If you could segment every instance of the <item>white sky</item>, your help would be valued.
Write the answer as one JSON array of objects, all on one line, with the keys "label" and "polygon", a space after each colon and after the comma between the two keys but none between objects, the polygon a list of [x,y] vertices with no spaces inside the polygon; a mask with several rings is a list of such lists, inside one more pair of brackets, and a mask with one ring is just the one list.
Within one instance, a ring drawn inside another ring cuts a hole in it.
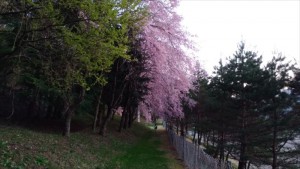
[{"label": "white sky", "polygon": [[218,61],[232,55],[236,51],[238,43],[242,40],[246,43],[246,48],[250,50],[256,51],[263,56],[263,61],[269,61],[272,57],[274,52],[280,52],[290,60],[295,60],[300,63],[300,9],[300,0],[263,0],[265,1],[257,0],[248,1],[244,0],[225,0],[221,1],[213,0],[182,0],[177,11],[183,18],[182,25],[191,33],[198,36],[195,38],[196,46],[199,50],[196,54],[201,63],[210,75],[214,66],[218,65]]}]

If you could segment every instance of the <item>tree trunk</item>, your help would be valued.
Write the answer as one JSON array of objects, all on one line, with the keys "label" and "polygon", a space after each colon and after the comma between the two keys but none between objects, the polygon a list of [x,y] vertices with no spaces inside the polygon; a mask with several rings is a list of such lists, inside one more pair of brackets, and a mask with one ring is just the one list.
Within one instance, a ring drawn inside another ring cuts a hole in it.
[{"label": "tree trunk", "polygon": [[213,156],[213,158],[217,159],[220,151],[220,140],[219,143],[217,145],[215,152]]},{"label": "tree trunk", "polygon": [[224,132],[222,131],[220,131],[218,135],[218,141],[217,148],[214,158],[217,158],[219,155],[219,160],[222,161],[224,160]]},{"label": "tree trunk", "polygon": [[209,146],[209,137],[210,133],[209,131],[206,135],[206,146]]},{"label": "tree trunk", "polygon": [[224,160],[224,143],[225,145],[224,138],[224,133],[222,130],[221,135],[220,148],[220,160]]},{"label": "tree trunk", "polygon": [[276,147],[277,141],[276,143],[277,137],[277,129],[278,131],[277,124],[277,114],[275,111],[274,113],[273,116],[274,114],[273,125],[274,125],[273,128],[273,133],[272,148],[272,169],[277,169],[277,156]]},{"label": "tree trunk", "polygon": [[251,163],[249,160],[248,164],[247,169],[250,169]]},{"label": "tree trunk", "polygon": [[106,135],[107,125],[110,120],[111,119],[113,114],[113,111],[111,107],[112,106],[108,106],[107,114],[103,120],[100,126],[100,130],[99,134],[102,136],[105,136]]},{"label": "tree trunk", "polygon": [[124,110],[122,113],[121,120],[119,126],[118,131],[121,132],[125,122],[125,118],[126,114],[127,113],[125,109]]},{"label": "tree trunk", "polygon": [[129,122],[128,126],[130,129],[133,123],[136,118],[135,117],[137,114],[137,109],[136,108],[132,108],[129,116]]},{"label": "tree trunk", "polygon": [[216,142],[215,139],[215,131],[213,129],[212,134],[212,144],[214,148]]},{"label": "tree trunk", "polygon": [[123,128],[126,129],[128,128],[129,121],[130,107],[126,107],[126,111],[127,111],[125,115],[125,120]]},{"label": "tree trunk", "polygon": [[201,145],[202,137],[203,136],[202,131],[201,133],[199,129],[198,132],[198,145],[200,146]]},{"label": "tree trunk", "polygon": [[72,110],[69,109],[66,114],[65,122],[65,126],[63,134],[63,136],[69,137],[70,135],[71,121],[73,114]]},{"label": "tree trunk", "polygon": [[108,106],[106,105],[105,104],[103,108],[105,109],[102,111],[100,111],[98,115],[99,115],[98,118],[98,126],[101,126],[103,122],[104,118],[104,116],[106,116],[108,112]]},{"label": "tree trunk", "polygon": [[[246,127],[246,105],[244,100],[243,104],[243,108],[241,120],[242,120],[241,124],[241,128],[240,143],[241,143],[240,150],[240,155],[238,169],[246,169],[247,160],[246,157],[246,135],[245,131]],[[244,98],[244,95],[241,97]]]},{"label": "tree trunk", "polygon": [[196,137],[195,139],[196,135],[196,130],[193,130],[193,137],[192,142],[195,143],[196,143]]},{"label": "tree trunk", "polygon": [[183,132],[187,134],[188,130],[188,127],[187,122],[184,122],[184,129],[186,130]]},{"label": "tree trunk", "polygon": [[137,110],[137,122],[140,123],[140,111],[138,107]]},{"label": "tree trunk", "polygon": [[14,105],[15,99],[15,94],[14,90],[12,90],[12,94],[11,105],[11,114],[6,118],[9,119],[14,115],[15,111],[15,103]]},{"label": "tree trunk", "polygon": [[180,135],[183,136],[185,135],[184,130],[185,128],[183,119],[181,119],[180,122]]},{"label": "tree trunk", "polygon": [[71,136],[70,135],[71,121],[71,120],[74,113],[76,109],[81,103],[84,99],[85,91],[82,87],[80,90],[80,92],[78,98],[74,101],[72,102],[74,103],[70,103],[70,98],[67,98],[65,101],[66,108],[65,109],[65,125],[63,135],[67,137]]},{"label": "tree trunk", "polygon": [[245,136],[243,135],[242,137],[240,151],[240,155],[238,169],[246,169],[247,160],[246,157],[246,149]]},{"label": "tree trunk", "polygon": [[101,102],[102,90],[101,88],[101,90],[98,97],[97,102],[95,113],[94,119],[93,130],[95,133],[96,131],[96,129],[98,120],[101,120],[97,117],[99,117],[99,111]]},{"label": "tree trunk", "polygon": [[226,158],[225,160],[228,161],[229,157],[230,154],[233,149],[233,147],[231,147],[227,153]]}]

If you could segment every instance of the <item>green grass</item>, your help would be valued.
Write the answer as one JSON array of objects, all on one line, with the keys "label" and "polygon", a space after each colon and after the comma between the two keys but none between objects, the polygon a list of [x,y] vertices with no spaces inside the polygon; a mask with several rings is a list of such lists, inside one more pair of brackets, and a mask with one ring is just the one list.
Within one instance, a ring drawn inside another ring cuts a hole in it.
[{"label": "green grass", "polygon": [[60,133],[51,132],[47,133],[25,128],[0,124],[0,168],[14,169],[37,168],[70,168],[74,169],[78,168],[95,169],[142,169],[170,168],[172,161],[165,156],[166,153],[160,149],[161,143],[156,133],[152,130],[142,125],[135,124],[132,129],[119,133],[115,131],[118,121],[113,121],[110,127],[108,137],[101,137],[97,134],[92,132],[89,128],[72,133],[70,138],[63,138]]},{"label": "green grass", "polygon": [[[127,149],[124,154],[118,157],[114,160],[113,161],[120,166],[123,166],[119,168],[130,169],[142,169],[140,168],[146,169],[167,168],[168,168],[167,161],[168,160],[164,157],[165,153],[157,148],[159,148],[161,143],[160,142],[157,138],[153,137],[153,133],[151,132],[146,132],[143,138],[140,139],[138,143],[133,146],[127,147]],[[118,167],[114,167],[112,168],[116,168]]]}]

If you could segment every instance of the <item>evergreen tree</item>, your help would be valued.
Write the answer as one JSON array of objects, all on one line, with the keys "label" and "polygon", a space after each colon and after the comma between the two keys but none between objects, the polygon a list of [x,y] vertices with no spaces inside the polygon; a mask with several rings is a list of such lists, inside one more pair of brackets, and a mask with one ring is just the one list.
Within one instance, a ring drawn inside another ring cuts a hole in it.
[{"label": "evergreen tree", "polygon": [[295,167],[296,158],[293,157],[298,151],[293,141],[299,134],[299,111],[298,107],[299,103],[299,97],[297,93],[299,87],[297,75],[293,81],[290,75],[293,65],[286,63],[284,57],[273,58],[263,69],[261,58],[254,52],[246,51],[244,43],[240,43],[237,53],[227,59],[227,63],[224,66],[221,61],[213,76],[206,81],[198,82],[194,85],[198,92],[191,91],[191,95],[197,102],[198,107],[205,107],[203,117],[204,121],[198,121],[201,125],[205,125],[207,131],[217,132],[217,138],[214,133],[210,138],[212,143],[206,146],[212,147],[210,153],[224,161],[229,154],[234,158],[239,159],[239,168],[244,169],[250,166],[250,164],[259,165],[265,164],[270,165],[274,168],[285,167]]}]

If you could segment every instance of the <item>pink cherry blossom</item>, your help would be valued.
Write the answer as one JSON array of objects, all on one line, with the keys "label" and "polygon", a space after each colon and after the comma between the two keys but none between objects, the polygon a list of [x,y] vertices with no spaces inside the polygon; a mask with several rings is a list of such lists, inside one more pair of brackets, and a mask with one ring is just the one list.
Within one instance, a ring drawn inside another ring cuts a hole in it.
[{"label": "pink cherry blossom", "polygon": [[146,74],[151,80],[147,85],[150,90],[148,94],[144,97],[144,101],[140,103],[139,107],[145,117],[149,119],[153,116],[165,117],[166,116],[171,117],[175,116],[179,117],[183,116],[181,104],[182,98],[185,97],[187,92],[191,85],[191,81],[190,77],[192,70],[191,58],[184,53],[184,48],[192,48],[191,42],[188,38],[188,34],[183,30],[180,24],[181,18],[174,10],[178,4],[178,0],[144,0],[143,3],[148,7],[150,15],[147,22],[143,28],[140,38],[143,39],[141,46],[144,52],[148,55],[150,71]]}]

